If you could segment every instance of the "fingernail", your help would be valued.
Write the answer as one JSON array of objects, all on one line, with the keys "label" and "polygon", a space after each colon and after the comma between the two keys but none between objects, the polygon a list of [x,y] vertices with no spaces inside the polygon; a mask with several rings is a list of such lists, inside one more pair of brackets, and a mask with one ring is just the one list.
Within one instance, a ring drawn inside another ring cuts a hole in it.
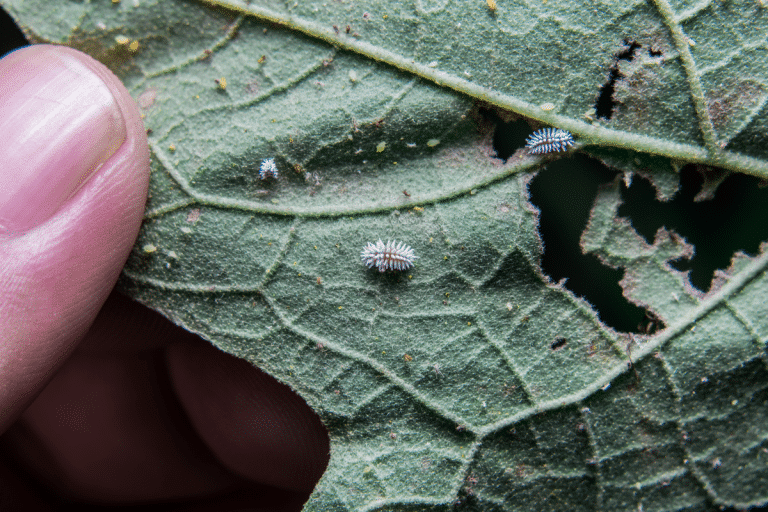
[{"label": "fingernail", "polygon": [[50,47],[31,46],[17,51],[0,60],[0,180],[0,231],[9,234],[21,233],[41,224],[55,214],[123,143],[127,136],[125,122],[119,108],[107,86],[91,68],[94,64],[75,55],[50,51]]}]

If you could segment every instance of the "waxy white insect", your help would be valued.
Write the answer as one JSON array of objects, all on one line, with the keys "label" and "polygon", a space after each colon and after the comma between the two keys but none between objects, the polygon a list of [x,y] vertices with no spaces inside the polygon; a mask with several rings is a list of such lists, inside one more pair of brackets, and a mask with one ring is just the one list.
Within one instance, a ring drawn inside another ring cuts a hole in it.
[{"label": "waxy white insect", "polygon": [[570,132],[556,128],[544,128],[533,133],[526,141],[526,146],[531,154],[536,154],[547,153],[557,151],[566,151],[569,146],[574,144],[573,136]]},{"label": "waxy white insect", "polygon": [[277,180],[278,176],[278,170],[273,157],[263,160],[260,166],[260,179],[264,180],[270,176]]},{"label": "waxy white insect", "polygon": [[414,261],[417,257],[412,248],[406,245],[402,242],[388,241],[385,245],[380,238],[376,244],[369,242],[360,255],[364,264],[369,268],[377,268],[380,272],[384,272],[388,270],[405,270],[413,267]]}]

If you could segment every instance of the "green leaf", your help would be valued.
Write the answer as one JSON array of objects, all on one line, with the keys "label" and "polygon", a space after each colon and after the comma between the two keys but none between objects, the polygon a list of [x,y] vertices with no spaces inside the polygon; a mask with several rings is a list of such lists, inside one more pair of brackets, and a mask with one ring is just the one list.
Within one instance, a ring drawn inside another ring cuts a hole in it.
[{"label": "green leaf", "polygon": [[[697,292],[668,263],[691,249],[680,237],[662,231],[650,246],[616,212],[619,200],[617,184],[599,193],[581,244],[609,265],[625,268],[624,293],[667,327],[653,336],[620,334],[602,324],[591,306],[541,273],[537,212],[528,201],[527,183],[545,160],[517,151],[505,165],[496,159],[482,108],[503,107],[505,119],[521,116],[573,131],[580,143],[623,171],[648,173],[664,199],[675,194],[679,163],[699,161],[768,178],[765,36],[768,12],[759,1],[687,5],[665,2],[499,2],[494,12],[484,2],[330,3],[227,2],[233,13],[182,2],[58,3],[4,0],[3,4],[36,41],[62,42],[87,51],[112,67],[132,91],[147,116],[153,171],[146,221],[122,277],[123,290],[225,350],[246,359],[294,387],[321,416],[331,435],[332,459],[305,510],[450,510],[460,504],[471,510],[570,511],[705,510],[718,505],[745,507],[768,502],[768,371],[766,367],[768,256],[737,257],[711,293]],[[380,239],[407,242],[419,257],[413,270],[389,275],[366,269],[359,259],[364,244]],[[616,83],[617,112],[613,120],[598,120],[591,109],[614,64],[625,79]],[[280,178],[260,181],[258,168],[265,157],[277,160]],[[632,61],[614,59],[627,40],[642,45]]]}]

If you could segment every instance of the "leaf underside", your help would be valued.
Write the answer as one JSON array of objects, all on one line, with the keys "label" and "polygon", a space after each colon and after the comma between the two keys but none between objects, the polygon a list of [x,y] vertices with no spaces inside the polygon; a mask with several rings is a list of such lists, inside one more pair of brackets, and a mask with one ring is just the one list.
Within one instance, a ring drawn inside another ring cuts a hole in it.
[{"label": "leaf underside", "polygon": [[[621,334],[603,325],[590,305],[541,274],[538,211],[529,204],[527,181],[549,159],[518,151],[505,163],[494,157],[490,131],[479,120],[477,104],[505,107],[507,117],[527,117],[532,129],[549,124],[572,131],[581,144],[622,171],[651,174],[662,198],[675,194],[679,162],[707,163],[768,177],[768,10],[761,1],[689,4],[681,2],[500,2],[492,12],[485,2],[351,2],[219,2],[233,10],[214,10],[196,3],[132,1],[98,4],[3,0],[3,4],[35,41],[74,45],[107,63],[123,80],[144,111],[152,153],[152,182],[145,223],[121,279],[122,290],[226,351],[246,359],[293,387],[320,415],[331,434],[332,452],[328,469],[305,507],[309,511],[355,510],[674,511],[750,506],[768,503],[768,303],[768,255],[737,256],[709,293],[698,292],[668,262],[692,250],[685,240],[662,229],[650,245],[616,212],[621,200],[616,182],[598,193],[581,247],[624,271],[624,296],[652,312],[667,328],[652,336]],[[404,241],[418,256],[414,269],[400,273],[378,273],[360,263],[361,248],[377,239]],[[593,104],[617,53],[631,41],[640,45],[633,61],[619,62],[615,116],[609,121],[595,119]],[[275,158],[280,178],[260,180],[258,167],[265,158]]]}]

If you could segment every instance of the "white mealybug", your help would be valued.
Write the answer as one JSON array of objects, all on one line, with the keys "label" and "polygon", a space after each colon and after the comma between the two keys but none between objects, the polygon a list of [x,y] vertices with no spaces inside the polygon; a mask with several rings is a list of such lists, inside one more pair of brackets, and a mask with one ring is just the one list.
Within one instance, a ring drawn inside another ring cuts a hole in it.
[{"label": "white mealybug", "polygon": [[362,261],[368,268],[372,268],[376,267],[380,272],[384,272],[388,270],[405,270],[413,267],[414,261],[417,257],[412,248],[401,242],[388,241],[385,245],[380,238],[376,244],[369,242],[363,250],[361,254]]},{"label": "white mealybug", "polygon": [[273,157],[263,160],[260,166],[260,179],[263,180],[270,176],[277,180],[278,176],[278,170]]},{"label": "white mealybug", "polygon": [[569,146],[574,144],[574,140],[571,133],[558,128],[544,128],[533,133],[526,141],[526,146],[531,154],[539,154],[557,151],[565,151]]}]

